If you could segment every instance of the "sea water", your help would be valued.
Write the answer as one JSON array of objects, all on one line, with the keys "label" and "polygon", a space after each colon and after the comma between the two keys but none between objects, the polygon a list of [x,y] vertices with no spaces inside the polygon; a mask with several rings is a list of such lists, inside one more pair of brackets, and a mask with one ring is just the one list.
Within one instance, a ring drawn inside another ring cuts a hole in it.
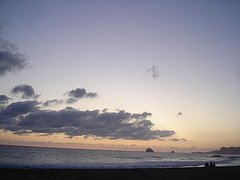
[{"label": "sea water", "polygon": [[217,166],[240,166],[240,155],[221,155],[221,157],[212,157],[213,154],[184,153],[170,153],[156,152],[152,153],[131,151],[120,151],[98,150],[73,149],[53,148],[33,147],[0,145],[0,168],[56,168],[79,169],[120,169],[143,168],[155,168],[178,167],[203,167],[205,162],[214,161]]}]

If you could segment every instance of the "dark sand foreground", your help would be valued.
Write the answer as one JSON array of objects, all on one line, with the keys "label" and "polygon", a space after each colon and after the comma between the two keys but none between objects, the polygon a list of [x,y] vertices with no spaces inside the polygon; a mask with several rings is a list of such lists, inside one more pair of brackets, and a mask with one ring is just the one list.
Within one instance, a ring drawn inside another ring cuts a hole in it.
[{"label": "dark sand foreground", "polygon": [[143,180],[156,179],[165,179],[169,180],[176,179],[192,180],[190,179],[199,180],[219,180],[223,179],[234,180],[240,180],[240,165],[235,167],[227,167],[205,168],[170,168],[148,169],[22,169],[0,168],[0,180],[22,179],[26,180],[31,179],[43,179],[48,180],[48,179],[52,180],[65,179],[69,180],[78,179],[78,180],[85,179],[112,179],[110,180],[119,179],[138,180],[145,179]]}]

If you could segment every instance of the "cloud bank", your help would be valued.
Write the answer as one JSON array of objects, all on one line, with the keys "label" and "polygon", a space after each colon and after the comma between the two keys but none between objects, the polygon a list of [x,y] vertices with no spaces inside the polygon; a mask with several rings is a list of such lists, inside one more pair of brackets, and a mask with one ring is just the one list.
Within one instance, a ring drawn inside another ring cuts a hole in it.
[{"label": "cloud bank", "polygon": [[[116,112],[110,112],[106,109],[102,110],[78,110],[71,107],[67,107],[61,110],[55,110],[47,109],[45,108],[64,103],[64,101],[56,99],[40,102],[36,100],[32,100],[15,102],[10,104],[5,103],[0,109],[0,129],[11,132],[18,135],[28,135],[34,133],[46,136],[60,133],[65,135],[70,138],[78,136],[82,136],[86,138],[91,137],[94,139],[108,139],[113,140],[117,139],[134,140],[144,140],[144,141],[169,137],[175,134],[175,132],[171,130],[153,130],[154,125],[148,118],[153,115],[149,112],[137,113],[130,113],[123,110],[119,110]],[[12,89],[11,93],[16,94],[20,93],[24,99],[38,97],[31,85],[18,85]],[[88,92],[83,88],[76,88],[78,89],[72,90],[67,93],[68,97],[77,100],[84,97],[89,98],[97,97],[97,93]],[[9,98],[4,95],[0,95],[0,102],[7,102]]]},{"label": "cloud bank", "polygon": [[41,104],[36,101],[26,101],[22,102],[16,102],[9,105],[0,111],[0,128],[7,131],[10,131],[17,135],[36,133],[45,133],[47,136],[55,133],[62,133],[71,138],[76,136],[80,136],[97,138],[116,139],[139,140],[149,140],[158,139],[164,137],[169,137],[176,133],[170,130],[154,130],[151,128],[155,125],[151,121],[146,119],[152,114],[145,112],[141,114],[131,113],[122,110],[117,112],[103,112],[98,110],[88,111],[90,110],[82,111],[70,107],[59,111],[47,110],[41,110]]}]

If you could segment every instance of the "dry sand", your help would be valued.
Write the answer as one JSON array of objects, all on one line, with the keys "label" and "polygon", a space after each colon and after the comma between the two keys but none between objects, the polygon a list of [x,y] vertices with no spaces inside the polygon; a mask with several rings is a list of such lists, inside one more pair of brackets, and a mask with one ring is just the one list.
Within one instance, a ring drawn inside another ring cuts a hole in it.
[{"label": "dry sand", "polygon": [[0,180],[22,179],[26,180],[31,179],[36,179],[53,180],[64,179],[68,180],[79,179],[77,180],[86,179],[102,179],[106,180],[110,179],[112,180],[116,179],[139,180],[143,179],[145,180],[158,179],[160,180],[165,179],[170,180],[174,179],[189,180],[193,179],[196,180],[219,180],[223,179],[234,180],[234,179],[239,180],[240,178],[240,166],[233,167],[227,167],[205,168],[170,168],[148,169],[22,169],[0,168]]}]

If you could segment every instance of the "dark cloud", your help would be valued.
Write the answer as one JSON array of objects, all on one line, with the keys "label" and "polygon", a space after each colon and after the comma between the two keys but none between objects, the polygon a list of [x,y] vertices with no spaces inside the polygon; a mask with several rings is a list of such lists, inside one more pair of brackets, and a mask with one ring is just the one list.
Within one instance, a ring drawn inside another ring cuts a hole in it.
[{"label": "dark cloud", "polygon": [[96,93],[88,92],[83,88],[77,88],[75,89],[74,89],[70,91],[69,91],[66,93],[69,97],[66,102],[69,104],[75,103],[77,101],[81,98],[94,98],[98,96],[98,94]]},{"label": "dark cloud", "polygon": [[0,76],[2,76],[6,74],[7,72],[11,72],[18,71],[24,69],[27,65],[27,59],[28,59],[25,54],[22,54],[18,52],[18,49],[16,45],[8,41],[3,39],[0,36]]},{"label": "dark cloud", "polygon": [[10,98],[5,95],[0,95],[0,104],[4,104],[8,103],[9,98],[10,99],[12,98]]},{"label": "dark cloud", "polygon": [[6,115],[14,116],[15,117],[17,116],[26,114],[34,112],[39,109],[38,108],[37,105],[40,104],[39,102],[35,101],[26,101],[22,102],[16,102],[11,104],[6,107],[5,111],[4,111]]},{"label": "dark cloud", "polygon": [[152,64],[152,68],[145,70],[148,72],[146,73],[151,73],[153,78],[155,79],[159,78],[159,71],[157,66],[153,65]]},{"label": "dark cloud", "polygon": [[21,95],[22,93],[22,97],[23,99],[32,98],[36,99],[40,96],[37,94],[36,94],[32,86],[28,85],[23,85],[21,84],[15,87],[11,90],[11,93],[16,94],[20,93]]},{"label": "dark cloud", "polygon": [[[117,112],[109,112],[106,108],[102,111],[96,110],[91,111],[87,110],[85,111],[77,110],[71,107],[68,107],[60,111],[46,110],[40,106],[45,107],[61,104],[64,101],[56,99],[50,100],[43,103],[36,101],[28,101],[16,102],[1,108],[0,111],[0,129],[14,133],[19,135],[35,133],[46,136],[59,133],[65,134],[67,137],[71,138],[77,136],[81,136],[86,138],[101,139],[103,138],[108,139],[117,139],[140,140],[147,140],[158,139],[172,136],[176,132],[169,130],[152,130],[154,124],[148,119],[152,114],[147,112],[139,113],[130,113],[119,109]],[[69,96],[68,103],[74,102],[81,98],[89,98],[97,97],[97,93],[88,92],[84,89],[78,88],[70,91],[66,94]],[[31,85],[18,85],[11,90],[12,94],[22,94],[22,98],[34,98],[38,97]],[[2,101],[8,100],[8,96],[2,95],[0,97]]]},{"label": "dark cloud", "polygon": [[47,100],[43,105],[46,107],[52,106],[56,106],[63,103],[63,100],[54,99],[52,100]]},{"label": "dark cloud", "polygon": [[77,88],[74,90],[72,90],[67,93],[69,97],[76,98],[76,99],[86,97],[93,98],[98,96],[97,93],[93,93],[91,92],[87,93],[87,91],[83,88]]},{"label": "dark cloud", "polygon": [[22,102],[14,103],[1,110],[0,115],[2,123],[2,129],[11,131],[16,134],[43,133],[47,134],[62,133],[66,135],[70,138],[76,136],[93,137],[97,138],[118,139],[141,140],[147,140],[158,139],[162,137],[171,137],[176,132],[167,130],[154,130],[151,128],[155,125],[150,121],[146,119],[152,113],[133,114],[124,111],[114,112],[102,112],[98,110],[88,111],[82,111],[71,108],[67,108],[59,111],[45,110],[39,110],[37,101],[28,101]]},{"label": "dark cloud", "polygon": [[72,90],[68,92],[68,96],[74,98],[84,98],[82,97],[86,96],[87,93],[85,89],[83,88],[77,88],[74,90]]},{"label": "dark cloud", "polygon": [[17,124],[18,120],[20,117],[29,113],[35,112],[39,109],[38,108],[39,103],[36,101],[25,101],[23,102],[16,102],[9,105],[4,109],[1,109],[0,112],[0,128],[3,129],[7,130],[16,131],[17,129],[21,129]]}]

